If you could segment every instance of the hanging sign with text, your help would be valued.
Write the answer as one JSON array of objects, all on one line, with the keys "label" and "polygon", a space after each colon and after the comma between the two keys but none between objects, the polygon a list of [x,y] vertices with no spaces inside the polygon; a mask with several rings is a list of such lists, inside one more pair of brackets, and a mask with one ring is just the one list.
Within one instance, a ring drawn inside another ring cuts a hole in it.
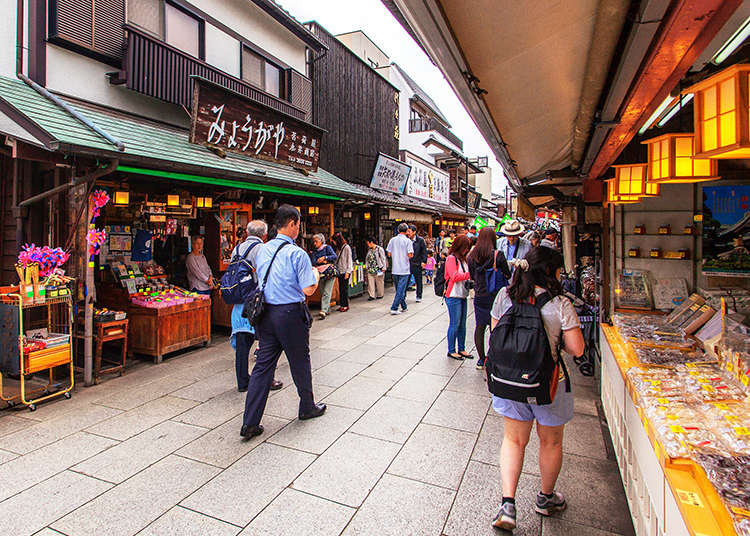
[{"label": "hanging sign with text", "polygon": [[399,194],[403,193],[411,170],[410,166],[401,161],[381,153],[378,156],[372,177],[370,186],[373,188]]},{"label": "hanging sign with text", "polygon": [[447,205],[450,203],[449,194],[449,174],[439,168],[424,163],[404,150],[403,153],[403,160],[412,167],[407,185],[406,192],[410,196]]},{"label": "hanging sign with text", "polygon": [[202,79],[195,78],[191,119],[190,142],[216,148],[312,171],[317,171],[323,130]]}]

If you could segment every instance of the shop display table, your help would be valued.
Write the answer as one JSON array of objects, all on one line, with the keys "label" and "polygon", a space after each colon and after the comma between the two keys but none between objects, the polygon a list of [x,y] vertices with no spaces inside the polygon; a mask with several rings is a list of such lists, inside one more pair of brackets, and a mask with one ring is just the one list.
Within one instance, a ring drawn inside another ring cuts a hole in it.
[{"label": "shop display table", "polygon": [[[128,319],[117,320],[93,323],[93,375],[94,383],[99,383],[99,379],[102,374],[115,374],[122,375],[124,372],[128,348]],[[106,361],[107,366],[102,369],[102,362],[103,344],[106,342],[119,342],[121,345],[121,357],[119,361]],[[83,316],[79,315],[78,317],[76,338],[83,340]],[[76,372],[83,372],[82,367],[76,367]]]},{"label": "shop display table", "polygon": [[636,534],[652,536],[720,536],[736,534],[729,514],[716,491],[708,480],[703,469],[690,459],[668,457],[643,410],[636,405],[635,391],[626,373],[630,368],[640,363],[630,345],[626,344],[614,326],[601,324],[601,402],[608,424],[635,528]]},{"label": "shop display table", "polygon": [[231,318],[231,314],[233,309],[233,305],[228,304],[222,299],[220,289],[213,289],[211,296],[211,321],[212,325],[221,327],[230,328],[232,327]]}]

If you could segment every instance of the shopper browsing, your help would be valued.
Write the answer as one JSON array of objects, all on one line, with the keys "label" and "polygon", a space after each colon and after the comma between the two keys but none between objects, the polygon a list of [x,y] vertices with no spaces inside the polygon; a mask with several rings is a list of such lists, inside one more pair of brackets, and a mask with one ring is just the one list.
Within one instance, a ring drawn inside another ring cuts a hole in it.
[{"label": "shopper browsing", "polygon": [[416,287],[416,302],[421,302],[423,295],[423,265],[427,260],[427,248],[424,239],[417,234],[417,229],[415,225],[411,224],[407,232],[407,235],[413,243],[414,254],[410,259],[410,272],[414,280]]},{"label": "shopper browsing", "polygon": [[240,435],[248,439],[261,434],[264,429],[260,423],[266,404],[274,372],[281,352],[285,353],[300,398],[299,419],[304,420],[321,416],[326,410],[326,404],[316,404],[314,400],[309,349],[309,332],[312,321],[305,299],[317,290],[320,272],[313,269],[309,256],[295,244],[300,228],[300,212],[293,206],[284,203],[277,211],[275,218],[278,236],[260,247],[257,260],[259,282],[268,279],[264,289],[265,302],[264,313],[257,326],[260,346],[250,379]]},{"label": "shopper browsing", "polygon": [[349,310],[349,299],[348,292],[351,273],[353,272],[353,256],[351,247],[341,233],[338,232],[333,235],[332,240],[337,256],[336,266],[338,273],[339,297],[340,305],[338,311],[345,312]]},{"label": "shopper browsing", "polygon": [[505,236],[498,241],[498,248],[504,255],[509,262],[515,259],[523,259],[532,248],[531,243],[520,236],[524,233],[524,227],[516,220],[508,220],[505,224],[501,225],[500,232]]},{"label": "shopper browsing", "polygon": [[[391,315],[397,315],[407,310],[407,306],[405,298],[406,294],[406,290],[410,276],[410,260],[414,255],[414,249],[413,242],[407,237],[408,225],[402,222],[397,228],[398,234],[391,239],[388,244],[386,249],[392,260],[392,274],[395,290],[395,296],[390,311]],[[400,305],[401,311],[398,310]]]},{"label": "shopper browsing", "polygon": [[470,359],[474,357],[465,350],[467,303],[470,287],[470,276],[467,258],[471,245],[469,238],[464,235],[460,235],[455,239],[445,262],[445,275],[446,283],[445,300],[449,314],[449,325],[447,334],[448,346],[448,357],[458,360]]},{"label": "shopper browsing", "polygon": [[319,319],[325,319],[330,311],[330,304],[333,286],[336,280],[337,273],[335,266],[338,257],[332,247],[325,242],[325,238],[323,234],[315,234],[313,237],[313,250],[311,255],[313,265],[320,273],[321,277],[320,281],[321,293],[321,308],[319,314]]},{"label": "shopper browsing", "polygon": [[[523,464],[525,450],[535,419],[539,438],[539,463],[541,478],[541,489],[536,497],[535,510],[542,515],[549,515],[566,507],[565,497],[554,489],[562,464],[562,446],[564,425],[573,418],[573,398],[565,375],[553,375],[552,379],[558,382],[551,403],[544,405],[522,402],[493,396],[492,406],[504,419],[504,436],[501,448],[500,461],[503,497],[499,512],[492,523],[495,527],[510,530],[516,527],[516,491]],[[496,360],[502,360],[504,356],[496,354],[496,340],[504,331],[498,324],[511,307],[517,304],[533,304],[541,313],[541,334],[526,333],[524,337],[545,337],[551,350],[561,347],[572,356],[583,355],[584,342],[577,314],[571,302],[561,295],[563,291],[559,280],[563,263],[560,253],[549,248],[539,247],[529,252],[525,259],[515,261],[516,267],[511,284],[500,291],[492,307],[491,336],[487,372],[494,375]],[[509,369],[509,362],[505,362],[505,369]],[[506,361],[511,354],[505,355]]]},{"label": "shopper browsing", "polygon": [[376,241],[375,237],[370,237],[367,241],[368,250],[365,260],[365,264],[367,275],[367,280],[368,300],[382,299],[384,295],[384,284],[385,272],[388,265],[385,251]]}]

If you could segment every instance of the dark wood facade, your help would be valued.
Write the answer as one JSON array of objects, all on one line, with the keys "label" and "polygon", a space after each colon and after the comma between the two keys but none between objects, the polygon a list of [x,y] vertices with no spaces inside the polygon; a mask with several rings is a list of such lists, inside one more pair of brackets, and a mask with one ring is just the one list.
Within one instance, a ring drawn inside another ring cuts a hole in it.
[{"label": "dark wood facade", "polygon": [[313,123],[328,131],[323,140],[324,148],[320,156],[320,166],[347,181],[369,185],[378,151],[398,159],[399,142],[398,137],[398,89],[390,83],[352,52],[334,36],[315,22],[308,24],[308,28],[329,47],[327,53],[314,59],[311,68],[311,75],[313,83]]}]

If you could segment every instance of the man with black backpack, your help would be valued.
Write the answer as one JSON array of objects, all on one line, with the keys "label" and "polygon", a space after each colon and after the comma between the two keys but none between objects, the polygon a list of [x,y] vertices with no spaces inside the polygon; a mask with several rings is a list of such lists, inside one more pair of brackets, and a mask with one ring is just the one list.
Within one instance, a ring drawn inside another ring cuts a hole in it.
[{"label": "man with black backpack", "polygon": [[[231,342],[235,349],[236,359],[236,370],[238,392],[247,392],[249,380],[249,353],[255,339],[255,331],[246,318],[242,316],[244,303],[234,304],[231,317],[232,323],[232,333]],[[266,222],[261,220],[253,220],[247,224],[247,239],[236,246],[231,257],[233,261],[244,258],[254,270],[258,253],[267,236],[268,228]],[[283,383],[274,379],[270,390],[277,390],[283,388]],[[253,271],[254,284],[257,285],[257,277]]]}]

